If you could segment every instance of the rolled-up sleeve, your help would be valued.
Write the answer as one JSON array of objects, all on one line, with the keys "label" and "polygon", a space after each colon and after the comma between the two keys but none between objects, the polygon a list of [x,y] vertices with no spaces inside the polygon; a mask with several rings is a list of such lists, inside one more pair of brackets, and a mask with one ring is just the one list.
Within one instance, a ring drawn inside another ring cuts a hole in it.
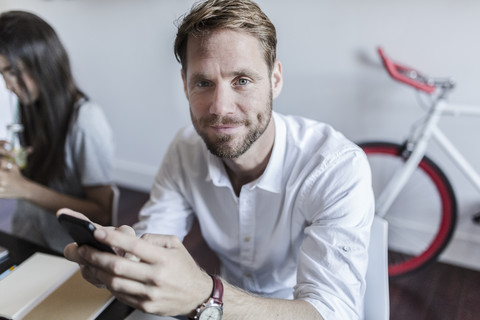
[{"label": "rolled-up sleeve", "polygon": [[299,199],[303,213],[308,223],[304,230],[305,236],[300,248],[297,281],[294,294],[295,298],[305,300],[312,304],[326,320],[335,319],[363,319],[363,298],[366,286],[365,279],[368,262],[368,247],[370,236],[370,229],[374,213],[374,203],[369,164],[361,149],[352,149],[323,162],[306,180]]},{"label": "rolled-up sleeve", "polygon": [[156,175],[149,199],[142,208],[139,214],[139,221],[133,226],[138,236],[148,233],[176,235],[182,241],[191,228],[194,217],[192,209],[184,194],[185,186],[184,170],[182,170],[182,161],[177,143],[180,135],[177,135],[176,139],[171,143],[161,166]]}]

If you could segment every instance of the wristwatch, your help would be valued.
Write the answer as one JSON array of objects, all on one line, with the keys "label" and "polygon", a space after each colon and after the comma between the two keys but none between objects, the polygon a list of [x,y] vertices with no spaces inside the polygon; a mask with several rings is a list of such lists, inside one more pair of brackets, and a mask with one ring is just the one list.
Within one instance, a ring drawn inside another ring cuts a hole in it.
[{"label": "wristwatch", "polygon": [[210,275],[213,280],[213,290],[210,298],[196,309],[196,314],[193,319],[196,320],[221,320],[223,312],[223,286],[222,282],[218,277],[214,275]]}]

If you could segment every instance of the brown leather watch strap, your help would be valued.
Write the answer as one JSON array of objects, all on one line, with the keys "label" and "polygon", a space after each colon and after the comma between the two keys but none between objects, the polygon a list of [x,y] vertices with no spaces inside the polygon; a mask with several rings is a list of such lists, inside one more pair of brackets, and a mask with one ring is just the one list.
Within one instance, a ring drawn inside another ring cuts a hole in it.
[{"label": "brown leather watch strap", "polygon": [[217,305],[222,311],[223,307],[223,299],[224,289],[222,281],[215,275],[209,274],[213,281],[213,288],[212,293],[208,300],[201,305],[195,310],[196,314],[193,318],[189,317],[190,320],[200,319],[199,318],[204,309],[213,305]]},{"label": "brown leather watch strap", "polygon": [[210,275],[213,280],[213,291],[211,297],[215,302],[221,305],[223,305],[223,294],[224,290],[222,281],[215,275],[210,274]]}]

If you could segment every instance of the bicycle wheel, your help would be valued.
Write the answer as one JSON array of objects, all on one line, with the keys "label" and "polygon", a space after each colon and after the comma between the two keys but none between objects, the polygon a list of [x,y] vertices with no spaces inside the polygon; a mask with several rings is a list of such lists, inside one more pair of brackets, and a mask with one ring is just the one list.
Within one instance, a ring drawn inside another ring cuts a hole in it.
[{"label": "bicycle wheel", "polygon": [[[421,161],[411,177],[388,210],[384,217],[388,222],[389,251],[388,255],[389,265],[389,276],[393,278],[411,273],[418,270],[435,261],[451,239],[456,224],[457,208],[455,196],[451,185],[443,172],[432,160],[425,156]],[[377,197],[395,172],[405,161],[404,146],[386,142],[370,142],[359,144],[367,155],[372,171],[372,183],[375,197]]]}]

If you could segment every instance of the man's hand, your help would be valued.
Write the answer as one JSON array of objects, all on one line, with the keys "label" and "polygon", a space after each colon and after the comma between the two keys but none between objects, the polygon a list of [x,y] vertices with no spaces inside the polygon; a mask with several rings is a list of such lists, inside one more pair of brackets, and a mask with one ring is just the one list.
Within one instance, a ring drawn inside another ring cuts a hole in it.
[{"label": "man's hand", "polygon": [[[191,314],[193,310],[210,296],[213,286],[210,276],[200,269],[181,242],[175,236],[161,235],[145,235],[141,238],[137,238],[132,228],[124,226],[117,229],[104,227],[96,225],[97,229],[94,234],[97,240],[111,246],[118,252],[122,252],[125,255],[113,255],[109,253],[102,252],[88,246],[79,247],[74,243],[68,245],[64,252],[66,258],[79,264],[82,270],[82,274],[86,280],[98,286],[106,286],[116,298],[144,312],[170,316]],[[62,208],[57,214],[70,214],[80,218],[87,219],[84,215]]]}]

